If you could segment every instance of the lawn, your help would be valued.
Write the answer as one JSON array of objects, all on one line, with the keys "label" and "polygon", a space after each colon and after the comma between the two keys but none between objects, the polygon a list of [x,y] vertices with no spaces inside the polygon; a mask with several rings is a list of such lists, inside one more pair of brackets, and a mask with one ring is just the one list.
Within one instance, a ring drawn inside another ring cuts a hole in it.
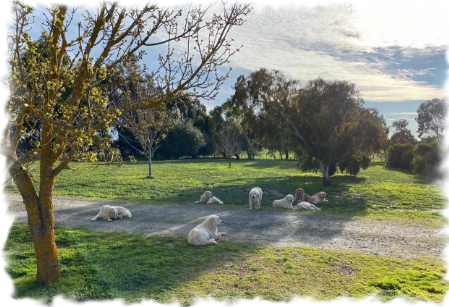
[{"label": "lawn", "polygon": [[[147,162],[128,163],[120,167],[112,166],[97,166],[92,163],[79,162],[70,164],[76,171],[65,170],[57,179],[54,194],[78,197],[86,197],[102,199],[118,199],[146,203],[166,203],[189,204],[197,200],[205,190],[209,190],[227,205],[248,206],[248,190],[257,185],[264,190],[279,191],[282,195],[293,194],[298,187],[302,187],[310,195],[323,190],[327,193],[329,201],[318,205],[322,210],[319,214],[346,214],[356,216],[381,216],[392,220],[405,219],[423,223],[430,226],[440,227],[446,222],[437,211],[446,207],[446,201],[439,187],[428,180],[403,172],[389,169],[380,163],[375,163],[366,170],[361,170],[357,177],[341,174],[332,176],[332,187],[323,187],[320,175],[315,173],[304,173],[299,170],[295,161],[275,160],[234,160],[230,169],[225,159],[183,159],[172,161],[154,161],[153,168],[154,175],[152,179],[147,178]],[[270,207],[273,200],[280,198],[274,194],[265,193],[262,205]],[[35,177],[39,175],[35,166]]]},{"label": "lawn", "polygon": [[329,300],[344,296],[363,299],[374,292],[380,300],[387,301],[399,296],[414,300],[441,302],[449,287],[449,283],[444,281],[445,265],[441,260],[427,259],[400,260],[358,253],[347,253],[306,248],[272,248],[245,243],[222,242],[213,246],[192,247],[188,245],[184,237],[161,237],[97,232],[89,230],[56,228],[56,239],[61,267],[61,281],[45,286],[35,283],[35,259],[27,224],[22,223],[13,225],[4,249],[9,263],[7,270],[15,285],[14,298],[34,298],[50,304],[54,296],[59,295],[79,301],[123,298],[127,304],[146,299],[153,299],[161,303],[178,301],[185,305],[191,304],[197,296],[209,296],[221,300],[232,300],[259,297],[273,301],[287,301],[295,296],[312,297],[316,299]]}]

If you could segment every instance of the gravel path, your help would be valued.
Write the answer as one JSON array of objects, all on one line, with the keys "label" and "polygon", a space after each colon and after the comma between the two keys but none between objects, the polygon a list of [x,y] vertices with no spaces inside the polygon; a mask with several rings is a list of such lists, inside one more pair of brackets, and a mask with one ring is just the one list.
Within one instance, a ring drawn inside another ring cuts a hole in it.
[{"label": "gravel path", "polygon": [[[174,204],[160,205],[138,204],[121,201],[109,201],[63,197],[54,197],[55,222],[57,226],[72,227],[82,227],[102,231],[125,231],[130,233],[148,235],[167,235],[186,236],[191,229],[203,221],[206,216],[214,214],[220,216],[224,223],[219,230],[227,233],[223,240],[239,242],[251,242],[271,246],[302,246],[341,251],[358,251],[366,253],[404,259],[418,257],[427,257],[442,258],[442,253],[448,238],[440,233],[442,229],[428,228],[409,223],[403,224],[390,224],[384,221],[367,221],[344,215],[332,216],[320,214],[307,214],[303,211],[274,211],[263,210],[249,212],[247,207],[242,208],[222,206],[198,205],[182,205]],[[125,206],[132,212],[133,218],[110,222],[99,220],[94,222],[89,220],[98,213],[100,207],[105,204]],[[26,221],[26,213],[20,194],[7,194],[6,199],[10,202],[9,213],[16,215],[16,221]]]}]

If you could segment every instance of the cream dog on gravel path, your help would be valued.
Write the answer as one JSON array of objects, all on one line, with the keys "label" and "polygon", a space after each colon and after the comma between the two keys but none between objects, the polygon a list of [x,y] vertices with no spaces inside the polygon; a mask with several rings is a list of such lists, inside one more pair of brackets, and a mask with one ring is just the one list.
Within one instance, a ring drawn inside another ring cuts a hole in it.
[{"label": "cream dog on gravel path", "polygon": [[254,187],[249,193],[249,208],[250,212],[252,210],[252,206],[254,205],[256,210],[258,210],[260,209],[262,197],[263,193],[261,188],[257,187]]},{"label": "cream dog on gravel path", "polygon": [[103,219],[112,222],[112,219],[116,219],[131,218],[132,216],[131,212],[127,209],[123,207],[119,206],[115,206],[105,205],[100,208],[100,212],[91,220],[95,221],[99,219]]}]

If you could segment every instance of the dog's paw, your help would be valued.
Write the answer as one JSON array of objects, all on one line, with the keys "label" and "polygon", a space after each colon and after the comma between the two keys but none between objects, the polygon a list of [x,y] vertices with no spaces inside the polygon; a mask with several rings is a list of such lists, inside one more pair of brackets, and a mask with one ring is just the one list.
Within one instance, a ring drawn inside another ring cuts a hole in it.
[{"label": "dog's paw", "polygon": [[108,222],[112,222],[112,220],[110,219],[108,219]]}]

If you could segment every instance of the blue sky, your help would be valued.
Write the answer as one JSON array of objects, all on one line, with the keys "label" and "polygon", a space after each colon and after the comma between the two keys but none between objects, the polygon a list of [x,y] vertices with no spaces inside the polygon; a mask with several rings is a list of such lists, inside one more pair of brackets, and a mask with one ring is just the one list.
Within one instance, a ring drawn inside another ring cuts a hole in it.
[{"label": "blue sky", "polygon": [[[427,99],[444,97],[444,88],[447,72],[446,54],[449,43],[449,29],[446,16],[449,6],[441,1],[360,1],[356,2],[326,1],[282,1],[259,1],[247,18],[247,22],[241,27],[234,28],[228,36],[234,38],[233,47],[243,46],[240,51],[232,57],[229,66],[233,68],[229,78],[221,88],[216,100],[203,101],[209,110],[222,103],[234,93],[232,87],[239,75],[246,74],[261,68],[281,70],[287,77],[300,80],[304,84],[308,80],[319,77],[332,80],[345,80],[355,83],[365,101],[366,107],[376,107],[384,116],[390,125],[395,120],[403,118],[408,119],[410,129],[416,136],[417,124],[415,120],[417,107]],[[181,9],[187,6],[187,1],[161,1],[162,6],[173,5]],[[85,8],[96,3],[79,1]],[[151,61],[161,48],[145,59]],[[36,12],[36,16],[42,16],[42,5]],[[36,1],[33,6],[41,6],[44,2]],[[211,11],[221,8],[218,4]],[[211,2],[201,1],[207,5]],[[40,33],[38,27],[35,33]]]}]

